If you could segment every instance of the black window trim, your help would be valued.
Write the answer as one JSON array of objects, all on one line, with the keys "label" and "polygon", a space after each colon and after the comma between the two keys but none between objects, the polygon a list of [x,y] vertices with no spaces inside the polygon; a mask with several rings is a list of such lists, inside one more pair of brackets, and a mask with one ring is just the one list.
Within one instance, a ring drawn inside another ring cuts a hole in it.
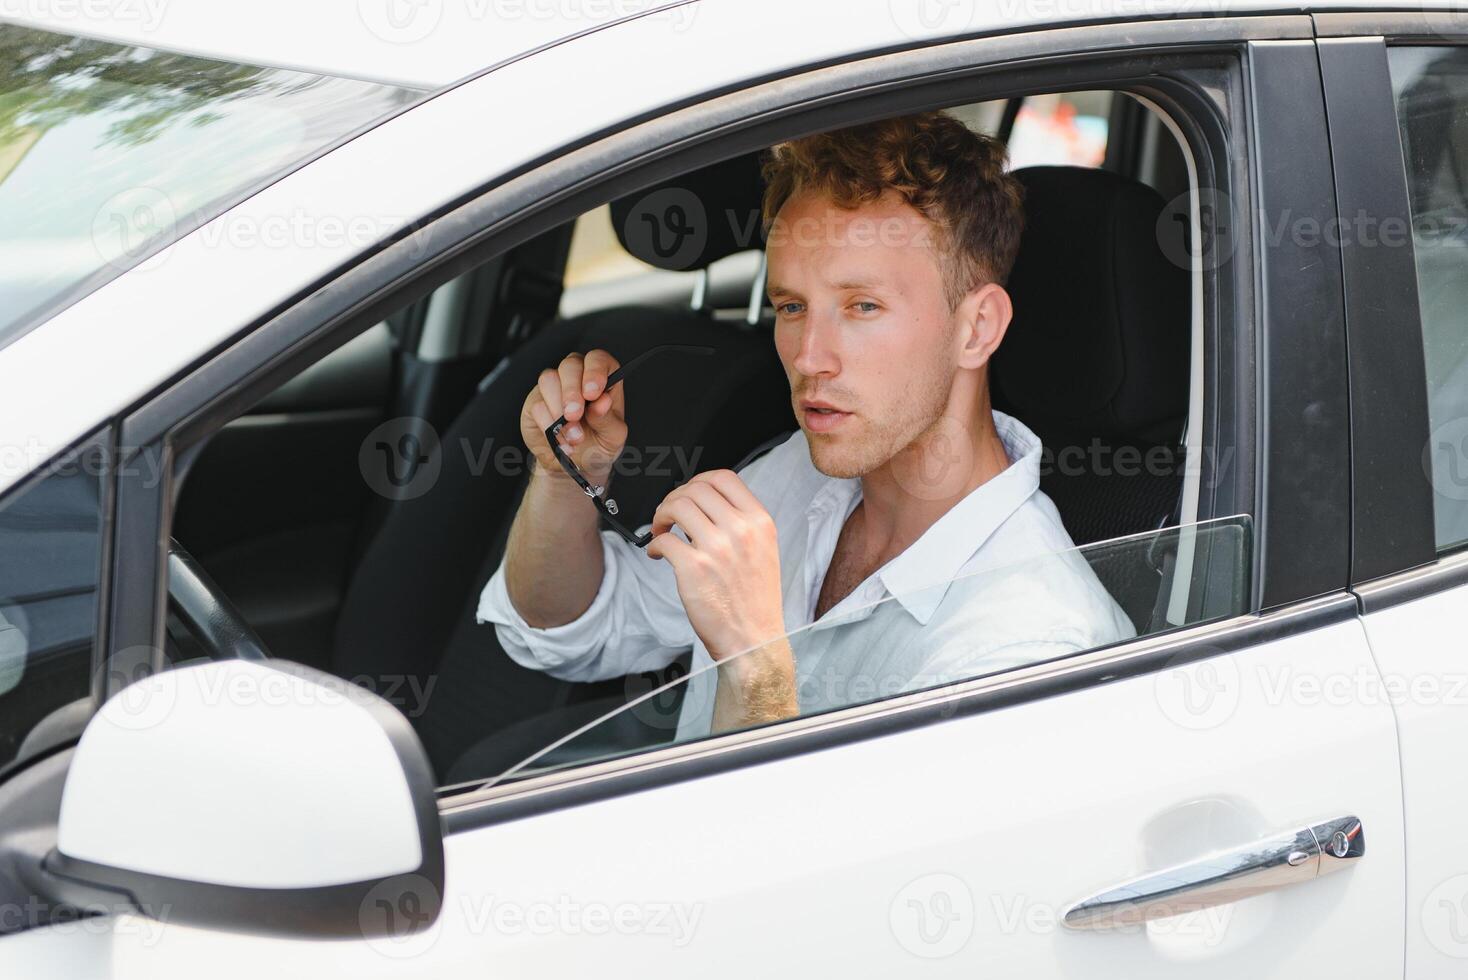
[{"label": "black window trim", "polygon": [[1430,424],[1414,245],[1409,235],[1402,247],[1367,246],[1364,230],[1355,231],[1355,216],[1362,214],[1382,220],[1396,218],[1411,228],[1409,194],[1385,43],[1378,37],[1325,37],[1318,44],[1330,126],[1330,148],[1336,182],[1340,227],[1347,245],[1342,248],[1350,387],[1352,475],[1351,582],[1357,584],[1436,560],[1432,489],[1421,455]]},{"label": "black window trim", "polygon": [[[94,454],[100,460],[98,514],[98,556],[93,629],[90,655],[89,718],[105,699],[102,693],[108,659],[108,630],[111,610],[114,538],[116,529],[115,482],[117,467],[116,426],[110,420],[53,455],[0,493],[0,509],[25,495],[28,491],[87,454]],[[15,774],[75,744],[76,739],[71,737],[29,757],[0,763],[0,784]]]},{"label": "black window trim", "polygon": [[[344,268],[240,335],[240,339],[189,371],[125,419],[122,443],[156,455],[171,478],[174,462],[275,384],[399,307],[497,252],[619,193],[776,139],[898,112],[1033,91],[1105,87],[1137,91],[1167,108],[1192,143],[1201,183],[1235,190],[1234,217],[1247,222],[1258,179],[1246,165],[1243,84],[1293,85],[1302,71],[1317,73],[1307,17],[1207,18],[1200,33],[1177,21],[1095,25],[949,43],[822,68],[775,85],[752,86],[633,126],[488,185],[471,200],[426,218],[418,230]],[[1285,333],[1301,326],[1282,300],[1255,295],[1253,283],[1268,272],[1277,286],[1289,285],[1294,256],[1255,256],[1250,235],[1240,235],[1231,271],[1264,268],[1253,275],[1205,274],[1205,308],[1229,326],[1223,346],[1212,329],[1208,389],[1216,395],[1210,426],[1226,411],[1248,450],[1268,436],[1302,444],[1293,413],[1268,404],[1255,440],[1256,383],[1286,395],[1301,387],[1303,371],[1298,363],[1256,379],[1255,322],[1269,316]],[[1321,589],[1275,579],[1274,592],[1256,593],[1252,609],[1271,596],[1280,608],[1222,623],[1148,638],[1108,654],[1148,668],[1205,657],[1280,634],[1319,628],[1355,608],[1341,580]],[[139,641],[152,645],[156,668],[161,665],[163,529],[170,515],[173,486],[167,477],[148,499],[140,486],[127,497],[114,565],[138,585],[128,603],[114,602],[112,653]],[[1254,451],[1236,453],[1231,479],[1220,481],[1211,514],[1260,513]],[[1256,114],[1247,130],[1248,144],[1267,147],[1260,135],[1299,128],[1299,102]],[[1298,527],[1283,521],[1255,548],[1285,554],[1301,545]],[[1213,64],[1206,93],[1168,74],[1200,73]],[[793,738],[782,729],[759,738],[790,745]],[[1100,666],[1088,677],[1096,683],[1119,676]],[[1284,47],[1250,41],[1295,39]],[[1222,115],[1234,113],[1237,124],[1226,128]],[[1231,67],[1242,57],[1247,78]],[[1004,71],[1002,85],[987,76]],[[907,717],[894,707],[886,717]]]},{"label": "black window trim", "polygon": [[[1431,433],[1414,243],[1409,239],[1401,249],[1344,251],[1348,291],[1353,278],[1378,296],[1375,307],[1348,304],[1353,438],[1353,563],[1351,585],[1362,613],[1368,614],[1468,584],[1468,543],[1439,551],[1433,521],[1434,492],[1421,453]],[[1328,101],[1347,107],[1331,117],[1331,136],[1342,222],[1362,208],[1370,215],[1411,220],[1406,169],[1388,60],[1388,48],[1468,45],[1468,15],[1450,12],[1399,11],[1317,14],[1315,19]]]}]

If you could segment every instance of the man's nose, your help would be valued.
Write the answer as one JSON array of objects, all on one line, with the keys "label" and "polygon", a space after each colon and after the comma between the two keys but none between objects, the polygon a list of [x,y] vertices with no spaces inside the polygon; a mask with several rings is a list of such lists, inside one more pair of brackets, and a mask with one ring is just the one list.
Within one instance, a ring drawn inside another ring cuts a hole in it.
[{"label": "man's nose", "polygon": [[840,362],[835,345],[837,340],[836,326],[829,317],[825,317],[810,311],[802,327],[799,347],[791,366],[799,373],[806,376],[834,375],[838,373]]}]

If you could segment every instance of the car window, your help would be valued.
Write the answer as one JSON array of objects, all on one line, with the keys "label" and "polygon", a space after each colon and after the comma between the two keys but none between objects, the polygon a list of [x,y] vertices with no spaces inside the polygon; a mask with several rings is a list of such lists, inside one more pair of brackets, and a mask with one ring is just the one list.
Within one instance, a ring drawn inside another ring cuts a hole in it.
[{"label": "car window", "polygon": [[1408,181],[1427,382],[1430,436],[1424,461],[1433,481],[1436,543],[1440,551],[1468,543],[1468,49],[1453,47],[1394,47],[1388,53]]},{"label": "car window", "polygon": [[69,717],[89,695],[101,547],[101,454],[93,449],[67,455],[47,468],[43,477],[0,501],[0,662],[0,768],[51,746],[53,735],[78,723],[86,714]]},{"label": "car window", "polygon": [[[279,69],[240,65],[0,24],[0,346],[39,314],[111,277],[157,245],[171,241],[186,223],[218,214],[238,194],[369,121],[419,97],[417,92],[390,86]],[[300,226],[234,230],[257,236],[305,234]]]},{"label": "car window", "polygon": [[[1049,622],[1055,634],[1043,641],[1036,630],[1012,644],[997,636],[995,610],[1000,606],[1031,602],[1033,596],[1065,594],[1077,616],[1095,618],[1090,605],[1115,602],[1128,620],[1126,633],[1103,646],[1242,614],[1248,610],[1252,523],[1244,515],[1109,540],[996,565],[895,595],[797,630],[783,638],[796,662],[799,713],[779,720],[815,715],[907,694],[938,699],[966,681],[1078,655],[1100,646],[1078,646],[1064,628]],[[626,705],[595,719],[489,780],[490,784],[755,727],[721,715],[719,693],[744,658],[761,653],[758,647],[684,674],[664,685],[639,691],[640,678],[629,678]],[[915,609],[932,609],[923,625],[914,620]]]},{"label": "car window", "polygon": [[[608,205],[584,212],[576,221],[564,278],[563,315],[574,315],[625,301],[630,293],[640,300],[664,299],[670,291],[682,299],[692,293],[692,273],[663,272],[633,256],[619,241]],[[1109,115],[1114,96],[1113,91],[1036,94],[1020,99],[1008,141],[1010,170],[1037,165],[1101,166],[1106,155]],[[1001,135],[1006,112],[1013,100],[1001,99],[952,107],[947,111],[975,131],[994,136]],[[743,255],[711,271],[734,277],[750,277],[757,264]]]},{"label": "car window", "polygon": [[610,205],[603,205],[584,213],[576,220],[564,281],[567,289],[655,271],[653,267],[631,255],[620,243],[613,227]]},{"label": "car window", "polygon": [[1061,165],[1100,167],[1105,159],[1108,135],[1108,121],[1113,93],[1108,91],[1053,93],[1026,97],[1020,105],[1008,142],[1011,169],[1041,165]]}]

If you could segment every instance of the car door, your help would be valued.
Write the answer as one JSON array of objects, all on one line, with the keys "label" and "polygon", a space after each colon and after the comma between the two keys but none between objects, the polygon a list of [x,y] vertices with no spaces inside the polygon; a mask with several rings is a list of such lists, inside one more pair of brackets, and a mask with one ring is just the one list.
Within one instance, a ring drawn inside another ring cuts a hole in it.
[{"label": "car door", "polygon": [[[1257,396],[1260,430],[1244,451],[1259,469],[1258,591],[1250,608],[1218,622],[931,696],[876,703],[755,732],[504,782],[444,799],[450,867],[485,869],[451,888],[442,924],[401,944],[447,962],[476,936],[506,971],[584,972],[636,962],[639,970],[737,975],[757,961],[790,973],[1173,976],[1185,968],[1201,974],[1284,976],[1305,970],[1388,976],[1400,974],[1403,837],[1394,721],[1389,706],[1341,694],[1341,680],[1377,676],[1352,597],[1347,593],[1345,356],[1339,257],[1329,242],[1294,234],[1292,225],[1333,216],[1331,174],[1316,151],[1327,138],[1314,44],[1304,39],[1247,45],[1239,78],[1250,104],[1255,185],[1227,188],[1232,196],[1255,195],[1259,218],[1233,232],[1256,243],[1262,315],[1252,341],[1264,371]],[[1328,849],[1305,883],[1185,915],[1150,918],[1210,875],[1308,862],[1291,843],[1305,826]],[[1371,853],[1343,875],[1327,872],[1360,844]],[[1319,950],[1315,929],[1327,930],[1339,947]]]},{"label": "car door", "polygon": [[1468,602],[1465,586],[1464,421],[1468,400],[1464,352],[1464,220],[1468,215],[1468,188],[1461,165],[1468,100],[1464,85],[1468,38],[1459,19],[1433,15],[1360,17],[1320,17],[1322,62],[1329,106],[1345,248],[1352,385],[1354,514],[1352,579],[1383,686],[1369,695],[1394,707],[1400,740],[1408,849],[1406,869],[1406,973],[1412,978],[1459,976],[1468,953],[1468,855],[1456,818],[1468,793],[1459,749],[1468,733],[1468,677],[1458,636]]},{"label": "car door", "polygon": [[[443,795],[447,876],[443,915],[427,928],[405,928],[396,939],[315,944],[173,923],[155,934],[118,915],[107,952],[113,976],[255,975],[259,972],[433,977],[486,968],[502,975],[811,973],[1063,976],[1287,975],[1400,975],[1404,849],[1397,737],[1391,705],[1342,694],[1342,679],[1380,680],[1349,586],[1350,438],[1339,245],[1296,232],[1336,214],[1318,62],[1307,19],[1210,20],[1207,51],[1148,54],[1104,69],[1116,84],[1148,72],[1168,77],[1143,91],[1168,103],[1192,152],[1195,297],[1206,297],[1200,417],[1213,447],[1235,450],[1210,468],[1209,505],[1241,530],[1225,572],[1207,566],[1206,527],[1184,522],[1180,580],[1199,589],[1219,578],[1248,582],[1228,610],[1189,616],[1171,631],[1017,671],[758,729]],[[971,41],[810,80],[829,96],[855,92],[862,70],[954,83],[954,64],[982,67],[1043,51],[1058,77],[1074,78],[1099,50],[1185,42],[1194,35],[1169,23]],[[140,558],[157,539],[141,487],[121,487],[118,549]],[[142,582],[117,595],[113,650],[157,631]],[[1231,899],[1182,916],[1160,915],[1197,901],[1202,886]],[[199,390],[197,384],[147,414],[157,427]],[[571,51],[540,55],[546,78],[562,75]],[[619,49],[607,31],[590,50],[611,59]],[[739,122],[770,92],[751,90]]]}]

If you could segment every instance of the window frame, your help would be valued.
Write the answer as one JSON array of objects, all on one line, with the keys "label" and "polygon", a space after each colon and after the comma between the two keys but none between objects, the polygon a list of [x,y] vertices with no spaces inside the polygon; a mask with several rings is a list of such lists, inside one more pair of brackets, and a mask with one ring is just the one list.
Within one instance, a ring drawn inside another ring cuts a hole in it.
[{"label": "window frame", "polygon": [[[1468,542],[1438,551],[1434,522],[1434,491],[1421,454],[1431,432],[1414,240],[1409,237],[1402,249],[1343,249],[1346,278],[1353,450],[1352,587],[1364,614],[1468,584]],[[1340,107],[1331,118],[1331,140],[1342,222],[1363,209],[1368,214],[1412,222],[1407,176],[1388,58],[1390,47],[1468,46],[1468,18],[1450,12],[1323,13],[1315,16],[1328,103]],[[1370,304],[1359,294],[1369,292],[1375,297]]]},{"label": "window frame", "polygon": [[[54,475],[58,465],[73,461],[85,454],[95,453],[102,462],[98,488],[98,556],[89,669],[90,718],[105,699],[107,687],[107,669],[109,662],[108,629],[111,611],[116,498],[115,486],[117,470],[116,427],[108,422],[49,458],[0,494],[0,510]],[[11,759],[0,762],[0,784],[22,770],[73,744],[74,740],[68,738],[40,754],[24,759]]]},{"label": "window frame", "polygon": [[[1208,404],[1204,445],[1218,446],[1224,419],[1230,429],[1224,442],[1238,450],[1225,478],[1215,480],[1209,517],[1248,512],[1256,523],[1251,614],[1118,645],[1064,661],[957,687],[946,701],[894,699],[691,746],[657,751],[562,776],[517,782],[506,795],[520,803],[452,798],[440,802],[452,831],[537,807],[701,775],[708,769],[752,764],[777,754],[814,749],[1215,656],[1294,632],[1315,629],[1354,614],[1344,572],[1297,558],[1322,527],[1345,534],[1343,507],[1312,515],[1296,501],[1270,494],[1262,453],[1267,446],[1289,445],[1343,478],[1347,454],[1311,444],[1299,420],[1298,406],[1311,399],[1330,402],[1332,432],[1344,440],[1344,376],[1315,377],[1297,360],[1265,372],[1260,361],[1277,349],[1297,349],[1307,322],[1284,298],[1299,284],[1339,303],[1339,280],[1300,267],[1296,253],[1258,253],[1251,218],[1260,188],[1260,152],[1275,166],[1288,155],[1279,134],[1299,132],[1299,81],[1318,76],[1308,18],[1298,15],[1092,25],[954,42],[847,62],[711,98],[606,136],[514,178],[425,223],[422,234],[363,257],[331,284],[256,325],[241,339],[149,400],[123,422],[122,443],[164,466],[165,479],[156,487],[119,483],[116,573],[108,657],[117,658],[126,648],[151,650],[154,670],[162,666],[163,555],[175,488],[173,474],[210,434],[271,388],[409,301],[488,258],[601,202],[668,176],[793,135],[907,111],[1035,91],[1105,87],[1134,91],[1169,108],[1197,158],[1199,186],[1228,186],[1234,220],[1245,222],[1231,262],[1202,274]],[[1301,172],[1280,192],[1313,208],[1334,195],[1328,172],[1293,156],[1284,169]],[[1257,107],[1259,92],[1288,92],[1294,101]],[[1344,358],[1344,336],[1323,340]],[[552,793],[542,779],[571,780]]]}]

